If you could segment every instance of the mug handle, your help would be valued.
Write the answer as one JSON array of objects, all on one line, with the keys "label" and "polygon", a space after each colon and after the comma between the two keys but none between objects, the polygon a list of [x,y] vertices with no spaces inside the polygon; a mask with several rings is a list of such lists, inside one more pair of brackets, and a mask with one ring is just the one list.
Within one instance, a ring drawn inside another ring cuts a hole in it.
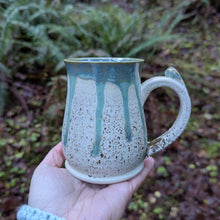
[{"label": "mug handle", "polygon": [[143,106],[149,94],[155,89],[159,87],[167,87],[171,89],[176,92],[180,100],[180,107],[178,115],[175,121],[169,130],[157,138],[148,143],[147,152],[147,157],[165,148],[174,141],[178,138],[185,128],[187,124],[190,117],[191,111],[191,103],[189,95],[186,87],[182,78],[176,69],[170,66],[165,72],[165,76],[154,77],[145,81],[141,85],[141,102],[142,106]]}]

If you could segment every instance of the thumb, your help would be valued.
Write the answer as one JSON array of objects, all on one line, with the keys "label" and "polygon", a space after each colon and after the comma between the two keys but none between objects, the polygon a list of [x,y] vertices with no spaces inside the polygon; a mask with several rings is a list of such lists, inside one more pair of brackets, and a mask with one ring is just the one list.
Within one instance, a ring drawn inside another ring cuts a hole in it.
[{"label": "thumb", "polygon": [[151,157],[149,157],[144,160],[144,167],[142,171],[136,176],[127,182],[130,184],[130,188],[132,189],[133,193],[135,192],[146,178],[153,167],[154,165],[154,159]]},{"label": "thumb", "polygon": [[56,167],[60,168],[64,162],[65,158],[64,156],[61,142],[59,142],[56,146],[51,149],[41,163],[41,165],[45,165],[49,166]]},{"label": "thumb", "polygon": [[127,200],[125,201],[128,201],[136,190],[137,190],[142,183],[146,178],[153,167],[154,163],[154,159],[151,157],[149,157],[144,160],[144,167],[142,171],[136,176],[129,180],[122,182],[109,185],[106,189],[113,189],[117,191],[119,195],[120,193],[124,196],[121,196]]}]

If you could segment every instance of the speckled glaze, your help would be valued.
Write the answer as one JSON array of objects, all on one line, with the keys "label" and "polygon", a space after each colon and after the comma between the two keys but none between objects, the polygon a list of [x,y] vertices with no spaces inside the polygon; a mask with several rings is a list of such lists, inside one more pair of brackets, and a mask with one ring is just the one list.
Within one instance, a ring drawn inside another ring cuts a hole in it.
[{"label": "speckled glaze", "polygon": [[[62,136],[62,141],[63,149],[66,160],[65,164],[67,169],[76,177],[87,182],[102,184],[108,184],[123,181],[131,178],[139,173],[143,167],[143,161],[145,157],[166,147],[180,135],[184,129],[189,119],[191,106],[189,96],[181,77],[174,68],[169,68],[165,73],[165,77],[154,77],[141,84],[139,76],[143,59],[121,58],[76,58],[65,60],[67,71],[68,80],[66,106],[63,123]],[[177,119],[171,128],[163,135],[150,143],[147,143],[147,135],[143,107],[145,101],[152,90],[159,87],[168,87],[174,90],[178,95],[180,99],[180,110]]]}]

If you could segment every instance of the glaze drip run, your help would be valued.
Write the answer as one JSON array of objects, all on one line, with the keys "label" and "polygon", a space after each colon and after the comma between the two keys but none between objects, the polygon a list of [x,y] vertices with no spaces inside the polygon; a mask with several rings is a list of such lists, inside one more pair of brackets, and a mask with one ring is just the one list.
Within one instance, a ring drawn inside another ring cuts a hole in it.
[{"label": "glaze drip run", "polygon": [[71,112],[72,106],[72,101],[74,96],[76,80],[76,77],[73,76],[69,74],[67,76],[67,82],[68,84],[67,89],[66,107],[67,108],[64,110],[68,112],[65,112],[65,113],[66,121],[66,126],[64,134],[64,145],[66,146],[68,138],[69,125],[70,121]]},{"label": "glaze drip run", "polygon": [[[69,126],[69,121],[70,121],[72,105],[74,94],[76,82],[76,78],[78,77],[82,79],[90,79],[96,82],[97,103],[96,110],[96,134],[95,143],[92,150],[92,156],[98,156],[100,152],[100,147],[102,127],[102,116],[104,105],[104,92],[106,83],[110,82],[118,86],[121,92],[122,97],[123,101],[124,114],[125,126],[125,133],[127,141],[131,141],[132,139],[131,129],[130,122],[128,94],[129,87],[132,85],[135,87],[135,91],[144,132],[144,137],[146,136],[145,123],[142,111],[142,107],[139,95],[139,91],[136,76],[136,69],[137,71],[136,65],[139,65],[139,63],[132,64],[128,63],[123,65],[111,64],[101,64],[97,65],[88,63],[89,64],[82,64],[78,63],[73,65],[69,64],[66,64],[68,76],[68,82],[67,105],[67,109],[65,114],[67,115],[66,120],[66,127],[64,137],[64,145],[67,145]],[[145,145],[146,143],[146,137],[145,139]]]}]

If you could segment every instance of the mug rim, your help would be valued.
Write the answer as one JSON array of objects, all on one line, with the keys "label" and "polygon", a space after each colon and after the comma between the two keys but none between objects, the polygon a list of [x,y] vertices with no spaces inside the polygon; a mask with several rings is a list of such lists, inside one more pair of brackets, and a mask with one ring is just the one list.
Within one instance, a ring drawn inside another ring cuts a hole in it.
[{"label": "mug rim", "polygon": [[111,64],[118,64],[135,63],[139,63],[144,62],[144,59],[139,58],[135,58],[119,57],[82,57],[80,58],[72,58],[64,59],[64,62],[67,63],[87,63],[104,64],[102,63]]}]

